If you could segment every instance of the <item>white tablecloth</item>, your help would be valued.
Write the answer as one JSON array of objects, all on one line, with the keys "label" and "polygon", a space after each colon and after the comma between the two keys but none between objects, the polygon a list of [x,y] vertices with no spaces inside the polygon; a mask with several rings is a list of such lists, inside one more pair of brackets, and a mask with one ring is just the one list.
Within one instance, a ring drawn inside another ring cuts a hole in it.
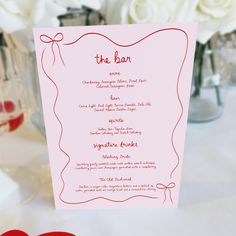
[{"label": "white tablecloth", "polygon": [[28,125],[21,128],[17,132],[0,137],[0,163],[11,163],[24,165],[32,169],[43,182],[38,186],[39,192],[36,198],[26,205],[6,206],[0,213],[0,233],[13,228],[21,229],[32,235],[37,235],[44,232],[53,231],[66,231],[83,236],[155,236],[160,235],[169,236],[236,236],[236,231],[236,87],[229,88],[224,116],[214,122],[202,124],[188,124],[187,133],[179,208],[175,209],[95,210],[56,210],[50,195],[51,191],[48,182],[48,162],[47,147],[42,138],[33,127]]}]

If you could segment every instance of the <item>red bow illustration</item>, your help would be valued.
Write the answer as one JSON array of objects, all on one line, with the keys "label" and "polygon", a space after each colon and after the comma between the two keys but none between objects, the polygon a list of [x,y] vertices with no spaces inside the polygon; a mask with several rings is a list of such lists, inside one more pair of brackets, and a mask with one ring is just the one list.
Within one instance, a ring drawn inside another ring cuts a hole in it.
[{"label": "red bow illustration", "polygon": [[56,45],[57,46],[60,58],[63,64],[65,65],[64,61],[62,56],[60,47],[58,43],[62,41],[64,38],[63,34],[61,33],[57,33],[53,38],[49,37],[49,36],[44,34],[40,35],[40,40],[44,43],[51,44],[51,50],[53,54],[53,65],[55,64],[56,58],[55,52],[54,49],[54,45]]},{"label": "red bow illustration", "polygon": [[156,188],[163,190],[164,190],[164,198],[163,202],[164,204],[167,198],[166,193],[168,190],[169,194],[169,198],[172,204],[173,204],[172,194],[171,193],[171,189],[172,189],[176,186],[174,182],[169,183],[168,185],[166,185],[159,183],[156,185]]}]

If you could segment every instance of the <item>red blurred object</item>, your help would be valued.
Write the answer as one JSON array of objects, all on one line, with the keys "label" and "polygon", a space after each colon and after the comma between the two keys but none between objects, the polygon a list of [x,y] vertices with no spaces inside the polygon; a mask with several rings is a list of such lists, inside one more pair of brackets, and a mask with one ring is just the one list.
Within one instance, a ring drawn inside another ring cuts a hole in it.
[{"label": "red blurred object", "polygon": [[62,232],[51,232],[49,233],[41,234],[38,236],[77,236],[75,235],[70,233]]},{"label": "red blurred object", "polygon": [[[8,124],[9,126],[9,127],[8,131],[11,132],[16,130],[19,126],[23,124],[24,120],[24,114],[22,113],[20,113],[17,117],[11,118],[8,121],[4,121],[6,122],[0,124],[0,127]],[[10,113],[15,111],[15,104],[11,101],[8,100],[1,103],[0,104],[0,113],[3,112],[5,112]]]},{"label": "red blurred object", "polygon": [[11,101],[4,101],[2,105],[2,103],[0,103],[0,112],[6,111],[8,113],[13,112],[15,110],[15,106],[13,102]]},{"label": "red blurred object", "polygon": [[11,132],[17,129],[24,121],[24,115],[22,112],[20,115],[15,118],[11,119],[8,121],[9,125],[9,132]]},{"label": "red blurred object", "polygon": [[[12,230],[10,231],[9,231],[3,234],[0,235],[2,236],[31,236],[22,231],[18,230]],[[48,233],[38,235],[41,236],[77,236],[75,235],[70,233],[62,232],[50,232]]]},{"label": "red blurred object", "polygon": [[7,232],[6,231],[3,235],[2,233],[1,236],[29,236],[29,235],[22,231],[18,230],[12,230]]}]

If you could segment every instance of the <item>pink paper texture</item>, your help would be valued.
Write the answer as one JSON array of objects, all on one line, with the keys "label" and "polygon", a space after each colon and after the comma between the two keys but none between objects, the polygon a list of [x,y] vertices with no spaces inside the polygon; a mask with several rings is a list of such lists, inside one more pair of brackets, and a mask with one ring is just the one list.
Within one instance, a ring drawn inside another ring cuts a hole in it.
[{"label": "pink paper texture", "polygon": [[176,207],[178,202],[182,161],[192,73],[194,51],[196,40],[196,24],[179,24],[177,25],[139,25],[71,27],[35,29],[35,39],[39,74],[52,176],[56,208],[105,208]]}]

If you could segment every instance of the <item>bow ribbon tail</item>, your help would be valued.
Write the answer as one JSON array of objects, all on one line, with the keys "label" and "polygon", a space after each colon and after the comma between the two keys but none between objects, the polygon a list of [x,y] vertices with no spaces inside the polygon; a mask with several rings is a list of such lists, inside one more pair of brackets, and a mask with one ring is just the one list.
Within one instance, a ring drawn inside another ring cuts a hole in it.
[{"label": "bow ribbon tail", "polygon": [[53,66],[55,64],[56,56],[55,57],[54,46],[54,41],[51,45],[51,49],[53,56]]},{"label": "bow ribbon tail", "polygon": [[166,201],[166,195],[167,187],[164,191],[164,198],[163,203],[167,202]]},{"label": "bow ribbon tail", "polygon": [[173,203],[173,202],[171,190],[172,189],[168,188],[169,194],[169,198],[170,198],[172,205]]},{"label": "bow ribbon tail", "polygon": [[64,67],[65,65],[61,52],[61,50],[58,44],[56,43],[58,50],[61,61],[63,63]]}]

